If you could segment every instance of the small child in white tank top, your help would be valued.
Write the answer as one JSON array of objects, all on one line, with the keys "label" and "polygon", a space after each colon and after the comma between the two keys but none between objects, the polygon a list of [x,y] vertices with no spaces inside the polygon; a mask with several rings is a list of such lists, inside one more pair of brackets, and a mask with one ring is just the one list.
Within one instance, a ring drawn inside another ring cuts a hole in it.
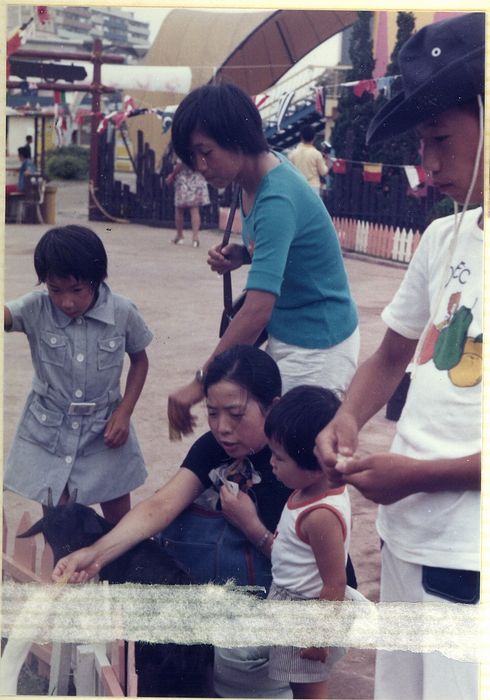
[{"label": "small child in white tank top", "polygon": [[[271,465],[277,479],[294,490],[284,508],[274,538],[271,555],[273,582],[268,598],[273,599],[289,600],[320,599],[342,602],[346,597],[346,565],[350,538],[351,522],[350,500],[345,486],[329,490],[328,479],[322,471],[313,452],[316,436],[334,416],[340,403],[334,393],[321,387],[301,385],[287,392],[271,410],[265,422],[265,430],[272,453]],[[345,649],[312,647],[305,649],[290,647],[271,647],[269,675],[276,680],[289,682],[295,698],[327,698],[327,678],[335,662],[345,654]]]}]

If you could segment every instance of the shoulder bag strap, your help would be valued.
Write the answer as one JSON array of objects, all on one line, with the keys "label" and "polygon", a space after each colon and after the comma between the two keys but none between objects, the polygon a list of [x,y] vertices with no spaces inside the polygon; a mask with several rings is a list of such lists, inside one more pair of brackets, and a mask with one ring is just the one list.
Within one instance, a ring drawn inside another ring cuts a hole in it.
[{"label": "shoulder bag strap", "polygon": [[[239,203],[240,195],[240,188],[235,185],[235,188],[232,194],[232,199],[228,218],[222,242],[222,248],[228,244],[230,237],[234,218],[237,207]],[[229,316],[232,310],[233,304],[231,278],[231,273],[226,271],[223,275],[223,286],[224,310]]]}]

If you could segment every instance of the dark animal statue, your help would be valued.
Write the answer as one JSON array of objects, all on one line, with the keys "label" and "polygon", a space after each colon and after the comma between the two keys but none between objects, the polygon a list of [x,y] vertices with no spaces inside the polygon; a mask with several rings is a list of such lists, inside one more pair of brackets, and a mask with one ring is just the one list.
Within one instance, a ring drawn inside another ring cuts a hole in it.
[{"label": "dark animal statue", "polygon": [[[137,642],[135,646],[136,668],[138,675],[138,695],[158,697],[209,697],[215,694],[211,687],[212,647],[207,645],[154,644]],[[64,556],[83,547],[90,545],[112,529],[112,525],[91,508],[74,502],[72,498],[67,504],[55,506],[48,505],[44,516],[19,537],[29,537],[42,533],[53,550],[55,563]],[[176,585],[192,584],[189,574],[154,540],[149,539],[140,543],[101,569],[99,578],[115,584],[130,583]]]}]

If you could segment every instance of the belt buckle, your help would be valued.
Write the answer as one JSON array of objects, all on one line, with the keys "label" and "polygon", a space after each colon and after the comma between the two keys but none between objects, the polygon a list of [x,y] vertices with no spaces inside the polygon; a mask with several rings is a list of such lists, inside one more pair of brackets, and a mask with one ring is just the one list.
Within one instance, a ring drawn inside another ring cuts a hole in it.
[{"label": "belt buckle", "polygon": [[79,415],[77,416],[91,415],[95,411],[96,407],[96,402],[72,402],[69,406],[68,411],[68,415]]}]

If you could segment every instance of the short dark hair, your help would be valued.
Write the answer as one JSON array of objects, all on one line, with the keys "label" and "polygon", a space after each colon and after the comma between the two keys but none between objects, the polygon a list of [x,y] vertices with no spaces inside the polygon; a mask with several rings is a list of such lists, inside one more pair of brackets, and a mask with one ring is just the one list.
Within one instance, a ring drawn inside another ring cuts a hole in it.
[{"label": "short dark hair", "polygon": [[34,253],[34,265],[38,278],[39,283],[44,282],[51,276],[66,278],[73,276],[75,279],[89,281],[96,286],[107,277],[107,255],[101,239],[90,229],[75,225],[51,228],[43,235],[36,246]]},{"label": "short dark hair", "polygon": [[29,158],[30,156],[30,151],[29,147],[25,146],[20,146],[22,147],[18,147],[18,155],[23,157],[24,158]]},{"label": "short dark hair", "polygon": [[206,85],[197,88],[190,92],[179,105],[174,115],[172,123],[172,141],[175,152],[182,161],[190,167],[194,167],[190,142],[192,133],[198,130],[215,140],[220,146],[228,150],[253,155],[270,150],[264,135],[260,113],[251,98],[240,88],[232,84]]},{"label": "short dark hair", "polygon": [[204,393],[206,397],[210,387],[222,380],[233,382],[239,385],[245,390],[260,404],[264,411],[269,409],[275,399],[281,395],[282,385],[280,373],[276,363],[265,351],[251,345],[240,344],[232,347],[214,358],[207,370],[204,382]]},{"label": "short dark hair", "polygon": [[28,142],[32,142],[33,138],[31,135],[26,135],[26,141]]},{"label": "short dark hair", "polygon": [[330,390],[318,386],[308,385],[300,385],[288,391],[272,408],[266,418],[264,429],[267,439],[273,439],[282,446],[290,457],[297,463],[298,467],[305,470],[316,471],[321,468],[314,454],[315,440],[317,435],[333,418],[341,403],[337,396]]},{"label": "short dark hair", "polygon": [[302,140],[309,143],[313,141],[315,136],[315,132],[312,126],[310,125],[305,125],[300,129],[300,133]]}]

